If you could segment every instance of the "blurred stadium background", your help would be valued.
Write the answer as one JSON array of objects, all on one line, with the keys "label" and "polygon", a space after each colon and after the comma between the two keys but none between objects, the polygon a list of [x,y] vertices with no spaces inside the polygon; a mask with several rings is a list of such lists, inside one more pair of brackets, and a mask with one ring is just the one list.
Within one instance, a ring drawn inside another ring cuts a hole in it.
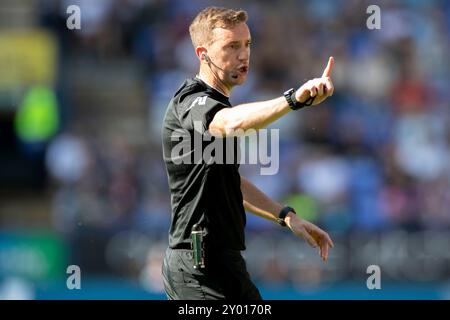
[{"label": "blurred stadium background", "polygon": [[[330,54],[337,60],[334,72],[335,94],[325,105],[293,114],[272,126],[280,129],[280,174],[260,177],[258,165],[243,165],[240,172],[272,197],[297,208],[299,213],[329,231],[336,243],[328,263],[321,263],[317,253],[287,231],[253,216],[248,216],[246,257],[251,274],[266,299],[446,299],[450,298],[450,152],[449,64],[450,2],[445,0],[359,1],[290,1],[74,0],[63,1],[1,0],[0,5],[0,299],[164,299],[160,273],[162,254],[166,247],[170,213],[166,176],[161,158],[160,131],[162,117],[171,95],[186,77],[196,74],[197,64],[186,29],[198,10],[212,4],[245,9],[249,12],[253,43],[249,81],[235,91],[231,99],[234,104],[273,97],[303,80],[320,75]],[[371,3],[381,6],[381,30],[366,29],[367,8]],[[368,290],[366,267],[375,264],[381,267],[382,290]],[[81,30],[68,30],[66,8],[73,3],[81,8]],[[81,290],[68,290],[66,269],[70,264],[81,267]]]}]

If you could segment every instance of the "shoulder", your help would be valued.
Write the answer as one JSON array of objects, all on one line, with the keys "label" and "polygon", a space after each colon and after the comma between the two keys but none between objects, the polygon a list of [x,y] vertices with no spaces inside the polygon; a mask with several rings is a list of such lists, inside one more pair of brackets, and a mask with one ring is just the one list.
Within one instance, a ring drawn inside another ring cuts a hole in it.
[{"label": "shoulder", "polygon": [[209,100],[214,99],[210,90],[209,90],[198,81],[193,78],[188,78],[183,84],[176,92],[173,98],[173,102],[176,104],[187,105],[195,104],[197,103],[201,105],[205,103],[209,97]]},{"label": "shoulder", "polygon": [[174,96],[172,100],[174,105],[179,111],[184,112],[188,111],[196,106],[205,106],[205,107],[218,105],[219,103],[225,106],[228,104],[226,102],[221,100],[212,90],[206,87],[200,82],[193,79],[187,79],[183,84],[177,91]]}]

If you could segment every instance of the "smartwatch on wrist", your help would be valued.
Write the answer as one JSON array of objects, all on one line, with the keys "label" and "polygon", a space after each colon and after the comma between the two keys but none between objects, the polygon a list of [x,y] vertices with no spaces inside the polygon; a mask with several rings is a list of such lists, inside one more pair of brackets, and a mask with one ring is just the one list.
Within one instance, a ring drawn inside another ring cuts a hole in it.
[{"label": "smartwatch on wrist", "polygon": [[283,94],[287,101],[289,105],[292,110],[297,110],[307,106],[311,106],[314,100],[314,97],[310,97],[309,99],[302,103],[298,102],[295,97],[295,93],[296,91],[292,88],[284,92],[284,94]]},{"label": "smartwatch on wrist", "polygon": [[285,217],[286,217],[288,213],[292,211],[293,212],[296,214],[296,212],[292,207],[286,206],[280,211],[280,212],[277,219],[278,224],[279,224],[284,227],[286,227],[287,226],[285,221]]}]

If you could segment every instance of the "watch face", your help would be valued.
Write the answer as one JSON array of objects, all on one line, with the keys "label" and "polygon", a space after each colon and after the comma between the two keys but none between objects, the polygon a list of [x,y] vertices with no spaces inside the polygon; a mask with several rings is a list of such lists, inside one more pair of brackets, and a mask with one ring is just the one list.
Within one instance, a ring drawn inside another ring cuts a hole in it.
[{"label": "watch face", "polygon": [[285,94],[283,95],[289,95],[294,91],[292,87],[291,89],[289,89],[283,93]]}]

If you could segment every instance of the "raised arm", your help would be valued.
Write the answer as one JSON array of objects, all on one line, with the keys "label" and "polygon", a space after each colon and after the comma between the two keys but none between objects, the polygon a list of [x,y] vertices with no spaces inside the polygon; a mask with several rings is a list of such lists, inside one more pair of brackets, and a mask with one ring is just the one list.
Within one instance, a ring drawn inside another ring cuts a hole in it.
[{"label": "raised arm", "polygon": [[[216,113],[212,121],[209,126],[209,130],[213,135],[222,136],[227,136],[232,135],[237,130],[258,129],[263,128],[290,112],[291,110],[284,96],[270,100],[238,105],[232,108],[225,108]],[[301,86],[295,93],[295,99],[299,102],[303,103],[311,98],[314,98],[312,105],[317,105],[333,94],[334,88],[333,84],[331,80],[331,75],[334,63],[334,58],[330,57],[327,65],[321,77],[310,80]]]}]

